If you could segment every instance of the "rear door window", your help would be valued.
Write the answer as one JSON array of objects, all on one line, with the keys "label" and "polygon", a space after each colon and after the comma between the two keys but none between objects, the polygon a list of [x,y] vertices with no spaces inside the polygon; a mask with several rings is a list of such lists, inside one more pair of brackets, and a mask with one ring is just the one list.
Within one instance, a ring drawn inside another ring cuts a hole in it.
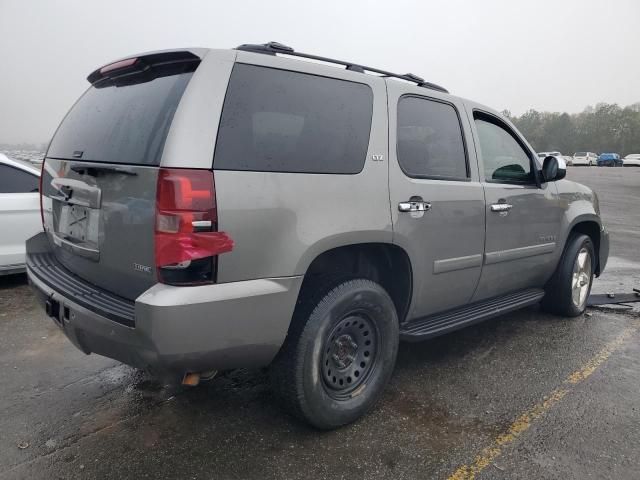
[{"label": "rear door window", "polygon": [[39,186],[39,178],[36,176],[29,173],[13,167],[5,165],[0,165],[0,193],[19,193],[38,192]]},{"label": "rear door window", "polygon": [[448,103],[417,97],[407,96],[401,98],[398,105],[397,150],[398,161],[402,169],[408,176],[418,178],[430,178],[448,180],[465,180],[469,177],[465,148],[459,117],[454,107]]},{"label": "rear door window", "polygon": [[141,165],[159,165],[164,144],[172,119],[192,73],[189,72],[155,78],[149,81],[124,85],[91,86],[68,113],[54,136],[48,151],[48,156],[52,158]]},{"label": "rear door window", "polygon": [[215,153],[214,168],[221,170],[232,170],[310,173],[357,174],[363,169],[368,147],[372,119],[373,93],[368,85],[331,78],[244,64],[236,64],[232,73],[223,108]]}]

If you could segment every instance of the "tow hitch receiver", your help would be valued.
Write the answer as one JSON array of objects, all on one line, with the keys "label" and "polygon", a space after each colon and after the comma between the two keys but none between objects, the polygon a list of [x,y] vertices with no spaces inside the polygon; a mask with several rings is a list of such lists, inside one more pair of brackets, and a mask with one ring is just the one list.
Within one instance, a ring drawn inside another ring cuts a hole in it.
[{"label": "tow hitch receiver", "polygon": [[59,321],[59,316],[60,306],[59,302],[50,298],[46,300],[45,305],[45,310],[47,315],[57,321]]}]

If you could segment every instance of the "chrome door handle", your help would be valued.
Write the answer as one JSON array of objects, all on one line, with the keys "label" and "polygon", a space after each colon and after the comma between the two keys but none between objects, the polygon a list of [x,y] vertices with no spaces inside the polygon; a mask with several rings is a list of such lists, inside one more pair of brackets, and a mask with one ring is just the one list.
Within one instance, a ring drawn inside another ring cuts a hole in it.
[{"label": "chrome door handle", "polygon": [[494,212],[507,212],[511,210],[513,206],[511,204],[505,203],[499,203],[495,204],[491,204],[491,211]]},{"label": "chrome door handle", "polygon": [[400,202],[398,205],[398,210],[401,212],[423,212],[431,210],[431,203],[423,201],[408,201],[406,202]]}]

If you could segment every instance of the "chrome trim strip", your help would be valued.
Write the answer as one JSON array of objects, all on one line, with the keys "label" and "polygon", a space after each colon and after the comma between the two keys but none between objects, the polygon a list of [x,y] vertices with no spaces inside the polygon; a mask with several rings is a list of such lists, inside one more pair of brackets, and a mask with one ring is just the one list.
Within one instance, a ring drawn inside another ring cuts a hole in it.
[{"label": "chrome trim strip", "polygon": [[433,268],[433,273],[438,274],[453,271],[482,266],[482,254],[476,254],[467,256],[444,259],[434,261]]},{"label": "chrome trim strip", "polygon": [[196,228],[211,228],[212,224],[212,221],[208,220],[196,220],[191,222],[193,227]]},{"label": "chrome trim strip", "polygon": [[100,257],[100,253],[99,250],[83,246],[79,244],[70,241],[60,236],[56,232],[52,232],[52,237],[54,244],[75,254],[96,261],[98,261]]},{"label": "chrome trim strip", "polygon": [[539,255],[552,253],[555,250],[556,244],[555,242],[541,244],[511,249],[485,253],[485,264],[492,264],[520,259]]}]

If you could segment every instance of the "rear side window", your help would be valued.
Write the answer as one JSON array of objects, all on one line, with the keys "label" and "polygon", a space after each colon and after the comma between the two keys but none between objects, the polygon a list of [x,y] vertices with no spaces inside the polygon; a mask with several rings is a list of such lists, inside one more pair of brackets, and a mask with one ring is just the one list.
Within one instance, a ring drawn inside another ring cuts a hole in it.
[{"label": "rear side window", "polygon": [[61,124],[52,141],[48,151],[48,156],[54,158],[101,162],[159,166],[165,140],[176,109],[193,72],[189,72],[155,78],[149,81],[120,86],[112,85],[101,87],[91,86],[73,107]]},{"label": "rear side window", "polygon": [[218,135],[214,164],[215,169],[277,172],[355,174],[363,169],[368,146],[372,119],[373,93],[368,85],[307,74],[236,63],[232,73],[224,104]]},{"label": "rear side window", "polygon": [[19,193],[38,192],[39,184],[39,178],[36,176],[16,168],[5,165],[0,165],[0,193]]},{"label": "rear side window", "polygon": [[465,149],[459,118],[456,111],[452,105],[437,101],[417,97],[407,96],[400,99],[398,106],[397,154],[399,163],[403,171],[410,177],[443,179],[447,180],[463,180],[468,178],[468,173]]}]

